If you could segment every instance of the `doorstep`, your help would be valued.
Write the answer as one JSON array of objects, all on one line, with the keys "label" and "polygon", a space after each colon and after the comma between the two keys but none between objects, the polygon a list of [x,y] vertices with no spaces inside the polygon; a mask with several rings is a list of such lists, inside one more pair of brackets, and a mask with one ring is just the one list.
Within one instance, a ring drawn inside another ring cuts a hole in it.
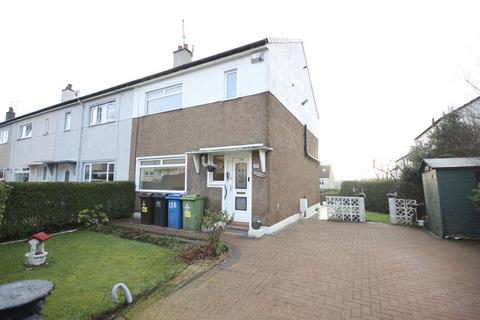
[{"label": "doorstep", "polygon": [[113,226],[118,227],[133,229],[146,231],[148,232],[177,237],[193,240],[207,240],[207,234],[201,232],[193,231],[182,229],[178,229],[163,227],[151,224],[152,225],[141,224],[139,219],[120,219],[118,220],[112,220],[109,224]]}]

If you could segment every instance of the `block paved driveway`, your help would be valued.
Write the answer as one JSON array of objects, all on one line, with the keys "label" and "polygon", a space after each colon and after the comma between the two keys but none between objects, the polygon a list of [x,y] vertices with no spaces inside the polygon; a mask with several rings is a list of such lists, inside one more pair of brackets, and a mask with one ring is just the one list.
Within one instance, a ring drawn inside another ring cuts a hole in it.
[{"label": "block paved driveway", "polygon": [[328,222],[309,218],[275,235],[256,240],[227,237],[241,252],[241,256],[236,263],[216,267],[150,308],[139,316],[143,319],[360,319],[480,319],[480,242],[467,241],[441,240],[422,230],[385,224]]}]

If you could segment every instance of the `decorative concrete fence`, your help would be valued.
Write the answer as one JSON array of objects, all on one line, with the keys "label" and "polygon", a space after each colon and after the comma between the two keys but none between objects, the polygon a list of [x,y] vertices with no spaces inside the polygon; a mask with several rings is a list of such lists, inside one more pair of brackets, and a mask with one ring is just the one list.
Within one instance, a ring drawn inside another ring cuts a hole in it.
[{"label": "decorative concrete fence", "polygon": [[417,205],[416,200],[410,199],[405,199],[389,198],[388,201],[389,201],[390,223],[393,224],[400,224],[405,225],[412,224],[413,220],[416,216]]},{"label": "decorative concrete fence", "polygon": [[351,197],[327,196],[326,200],[328,220],[348,221],[353,222],[365,222],[365,206],[363,197]]}]

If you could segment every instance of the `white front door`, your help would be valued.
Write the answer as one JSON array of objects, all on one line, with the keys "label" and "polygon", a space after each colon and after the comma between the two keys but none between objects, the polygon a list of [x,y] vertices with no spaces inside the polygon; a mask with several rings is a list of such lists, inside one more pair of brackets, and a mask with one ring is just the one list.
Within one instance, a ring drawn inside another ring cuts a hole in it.
[{"label": "white front door", "polygon": [[250,223],[251,217],[251,170],[250,157],[249,153],[244,155],[232,155],[226,158],[226,181],[224,193],[224,208],[229,213],[234,215],[234,221],[248,223]]}]

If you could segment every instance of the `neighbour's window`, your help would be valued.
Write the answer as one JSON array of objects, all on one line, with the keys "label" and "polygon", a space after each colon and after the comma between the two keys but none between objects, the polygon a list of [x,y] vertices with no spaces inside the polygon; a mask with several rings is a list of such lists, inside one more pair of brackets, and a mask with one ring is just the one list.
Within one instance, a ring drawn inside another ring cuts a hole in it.
[{"label": "neighbour's window", "polygon": [[45,118],[45,122],[44,133],[46,136],[49,132],[49,118]]},{"label": "neighbour's window", "polygon": [[186,156],[176,156],[174,157],[163,157],[143,159],[137,159],[137,166],[138,170],[137,179],[137,186],[139,190],[145,191],[168,192],[186,192]]},{"label": "neighbour's window", "polygon": [[70,130],[71,126],[71,112],[67,112],[66,114],[65,112],[64,127],[64,131],[66,131]]},{"label": "neighbour's window", "polygon": [[103,182],[114,181],[114,177],[115,165],[113,162],[105,162],[101,163],[84,163],[84,182]]},{"label": "neighbour's window", "polygon": [[8,142],[8,133],[9,133],[8,129],[6,130],[0,131],[0,144],[3,144]]},{"label": "neighbour's window", "polygon": [[6,169],[0,169],[0,181],[6,180],[5,179],[5,175]]},{"label": "neighbour's window", "polygon": [[29,179],[29,173],[30,169],[28,167],[25,167],[21,168],[16,168],[14,172],[14,181],[19,182],[27,182]]},{"label": "neighbour's window", "polygon": [[43,181],[46,181],[47,179],[47,170],[48,170],[46,166],[44,166],[43,169]]},{"label": "neighbour's window", "polygon": [[237,97],[237,70],[235,69],[236,70],[232,70],[225,72],[225,98],[228,99],[232,99]]},{"label": "neighbour's window", "polygon": [[101,124],[111,122],[115,120],[115,103],[113,102],[109,102],[100,105],[94,106],[90,108],[90,117],[89,124],[92,125]]},{"label": "neighbour's window", "polygon": [[68,169],[65,173],[65,177],[64,180],[65,182],[69,182],[70,175],[70,171]]},{"label": "neighbour's window", "polygon": [[21,139],[30,138],[32,135],[32,123],[28,123],[28,124],[21,125],[19,128],[19,139]]},{"label": "neighbour's window", "polygon": [[152,91],[146,93],[146,102],[147,114],[158,113],[181,108],[182,106],[182,84],[176,84],[178,85],[171,86],[156,90]]},{"label": "neighbour's window", "polygon": [[223,185],[225,178],[225,162],[224,155],[209,155],[208,163],[212,163],[217,166],[216,167],[213,172],[208,172],[208,181],[209,185],[213,185],[217,184],[219,185]]}]

